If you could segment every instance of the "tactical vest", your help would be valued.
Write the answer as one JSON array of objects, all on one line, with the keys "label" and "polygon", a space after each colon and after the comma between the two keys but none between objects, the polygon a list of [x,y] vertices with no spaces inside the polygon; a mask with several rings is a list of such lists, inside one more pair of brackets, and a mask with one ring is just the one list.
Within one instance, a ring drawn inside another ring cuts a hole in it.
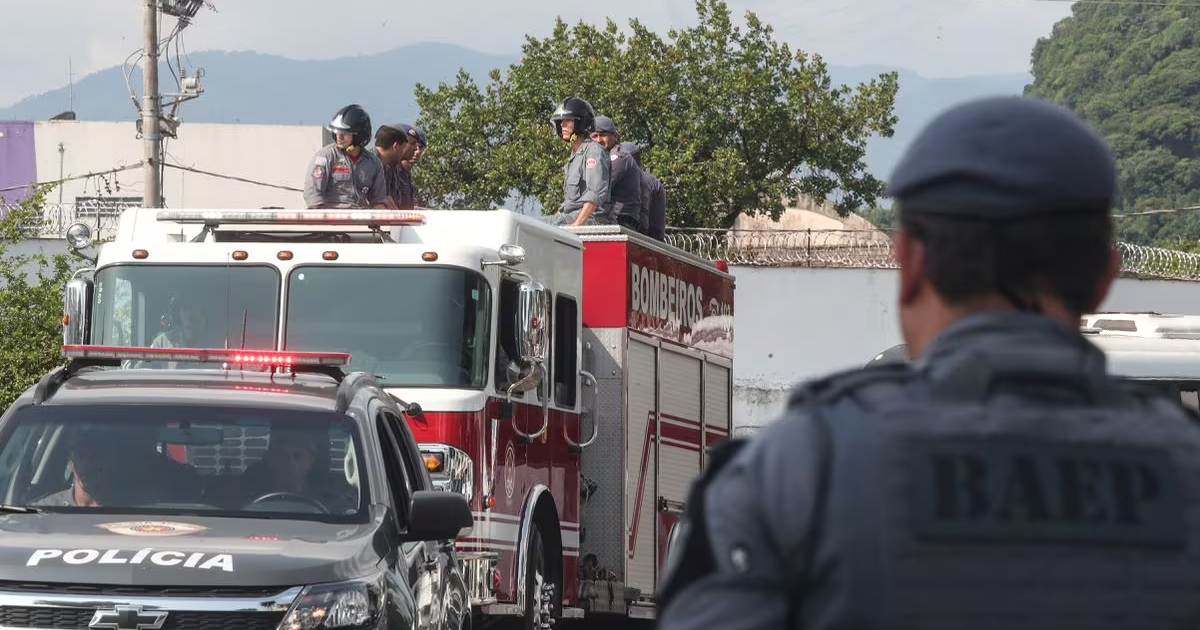
[{"label": "tactical vest", "polygon": [[[833,376],[797,390],[788,409],[811,414],[829,435],[822,460],[822,500],[807,526],[815,536],[804,563],[787,576],[794,627],[914,628],[925,629],[997,628],[1112,629],[1195,627],[1200,623],[1200,431],[1196,416],[1174,400],[1138,391],[1103,375],[1102,370],[1081,369],[1081,351],[1063,346],[1039,349],[997,347],[958,357],[959,365],[939,366],[940,381],[902,365],[886,365]],[[686,517],[690,535],[682,542],[661,590],[660,605],[665,608],[691,579],[713,569],[713,551],[703,535],[703,486],[719,472],[711,467],[690,494]]]}]

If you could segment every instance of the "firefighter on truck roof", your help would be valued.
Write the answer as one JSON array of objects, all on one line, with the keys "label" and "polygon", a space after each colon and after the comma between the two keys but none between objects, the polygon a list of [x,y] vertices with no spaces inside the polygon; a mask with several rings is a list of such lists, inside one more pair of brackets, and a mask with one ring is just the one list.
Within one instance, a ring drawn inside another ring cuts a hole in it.
[{"label": "firefighter on truck roof", "polygon": [[558,213],[544,217],[545,221],[551,225],[568,226],[615,223],[610,191],[611,158],[605,148],[590,137],[595,128],[595,117],[593,107],[580,97],[569,97],[560,104],[551,117],[559,136],[571,145],[571,155],[564,167],[564,198]]},{"label": "firefighter on truck roof", "polygon": [[388,209],[388,193],[383,164],[369,145],[372,140],[372,125],[368,113],[359,105],[351,104],[339,110],[327,127],[335,136],[334,142],[319,149],[310,160],[304,182],[304,200],[308,208],[365,208]]},{"label": "firefighter on truck roof", "polygon": [[1068,110],[1036,99],[1008,96],[973,100],[940,113],[913,141],[887,182],[900,222],[895,238],[900,330],[914,363],[883,361],[802,384],[790,394],[784,414],[749,440],[734,440],[712,451],[707,468],[688,496],[678,544],[670,551],[659,598],[658,627],[667,630],[735,628],[959,630],[978,627],[1113,630],[1200,627],[1200,561],[1200,414],[1161,392],[1145,391],[1111,374],[1105,353],[1082,336],[1079,321],[1102,305],[1121,268],[1110,214],[1118,193],[1114,156],[1101,137]]}]

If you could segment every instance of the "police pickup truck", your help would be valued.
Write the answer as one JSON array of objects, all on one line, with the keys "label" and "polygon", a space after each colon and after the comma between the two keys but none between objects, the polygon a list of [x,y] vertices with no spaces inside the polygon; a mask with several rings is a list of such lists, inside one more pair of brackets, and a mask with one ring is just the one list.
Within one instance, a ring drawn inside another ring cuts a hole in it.
[{"label": "police pickup truck", "polygon": [[291,630],[458,629],[470,626],[470,602],[454,557],[453,539],[468,532],[474,522],[462,495],[435,490],[405,418],[417,408],[391,399],[367,373],[342,373],[350,355],[332,353],[63,346],[68,361],[23,394],[0,419],[0,626],[5,629],[120,630]]}]

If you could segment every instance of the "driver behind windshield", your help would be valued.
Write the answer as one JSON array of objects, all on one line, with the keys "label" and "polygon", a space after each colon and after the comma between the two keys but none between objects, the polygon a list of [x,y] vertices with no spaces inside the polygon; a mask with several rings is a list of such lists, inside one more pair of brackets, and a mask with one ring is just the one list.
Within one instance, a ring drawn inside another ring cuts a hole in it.
[{"label": "driver behind windshield", "polygon": [[268,447],[261,460],[249,466],[242,475],[230,478],[231,485],[225,491],[230,499],[239,506],[245,506],[253,502],[270,503],[276,502],[307,503],[314,500],[331,513],[344,513],[357,507],[357,492],[342,476],[335,475],[330,471],[329,437],[327,431],[284,429],[273,429],[270,433]]},{"label": "driver behind windshield", "polygon": [[127,443],[115,436],[98,432],[78,434],[70,446],[68,468],[71,478],[71,486],[29,504],[35,506],[80,507],[95,507],[133,505],[140,502],[137,495],[146,485],[138,478],[144,475],[134,458],[129,457]]}]

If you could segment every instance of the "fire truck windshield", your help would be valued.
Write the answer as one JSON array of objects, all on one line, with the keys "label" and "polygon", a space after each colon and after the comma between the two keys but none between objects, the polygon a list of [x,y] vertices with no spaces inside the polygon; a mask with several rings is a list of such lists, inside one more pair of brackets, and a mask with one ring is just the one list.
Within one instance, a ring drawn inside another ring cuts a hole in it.
[{"label": "fire truck windshield", "polygon": [[[270,265],[140,264],[114,264],[96,272],[90,343],[101,345],[152,347],[251,348],[273,348],[276,341],[281,275]],[[220,365],[178,364],[165,367],[220,368]],[[150,365],[139,365],[135,367],[161,367]]]},{"label": "fire truck windshield", "polygon": [[482,388],[485,381],[489,332],[490,289],[483,275],[468,269],[448,267],[365,266],[316,264],[298,266],[289,273],[284,349],[346,352],[352,355],[350,368],[372,372],[384,387],[425,387]]}]

